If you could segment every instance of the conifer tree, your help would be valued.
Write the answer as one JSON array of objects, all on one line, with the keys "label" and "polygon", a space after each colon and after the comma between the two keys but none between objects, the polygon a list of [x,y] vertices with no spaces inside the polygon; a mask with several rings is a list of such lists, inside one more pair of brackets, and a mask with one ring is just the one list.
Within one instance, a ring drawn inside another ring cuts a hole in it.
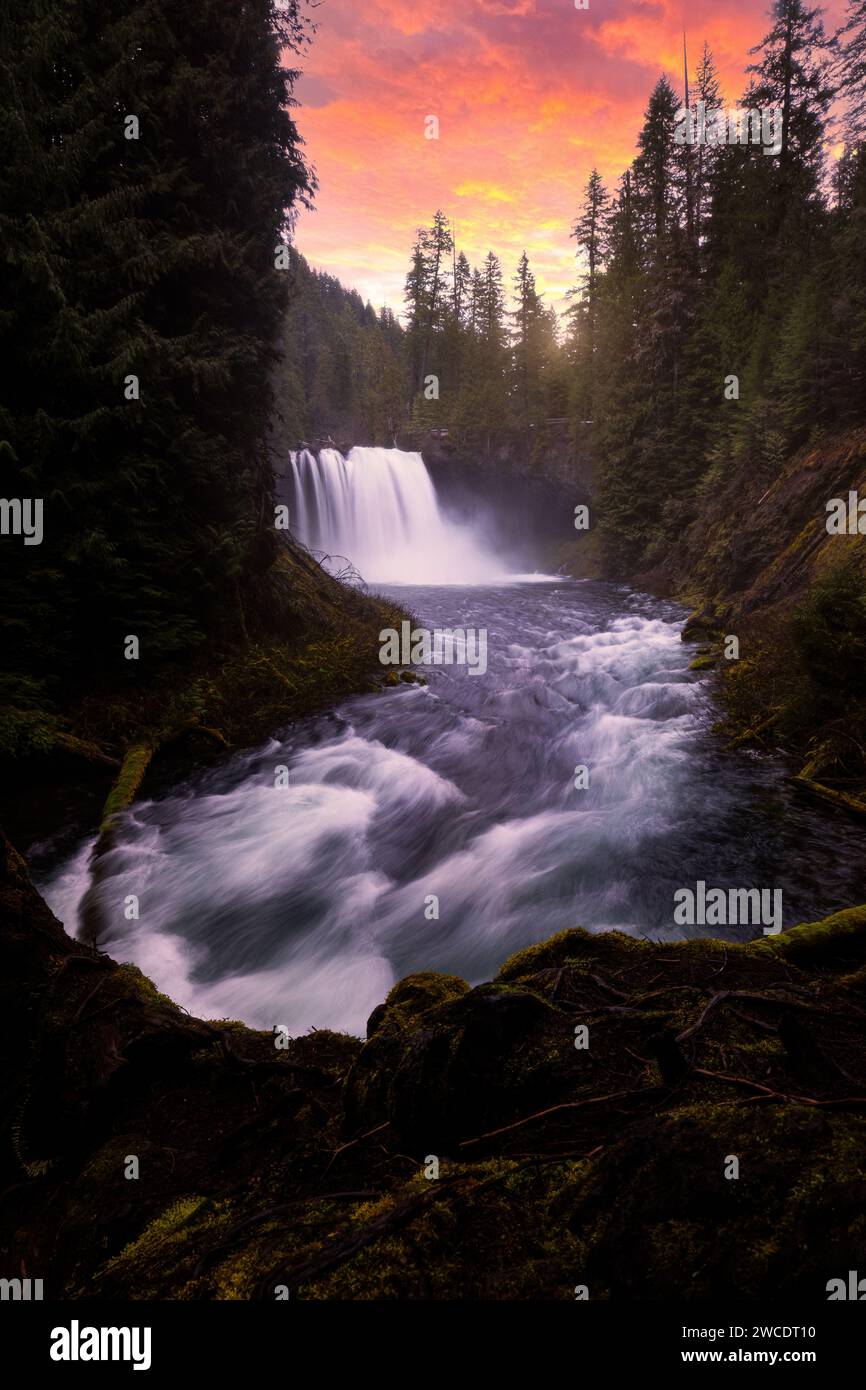
[{"label": "conifer tree", "polygon": [[848,0],[845,21],[836,37],[839,46],[836,70],[838,74],[838,84],[845,100],[845,132],[849,146],[854,146],[866,139],[866,0]]},{"label": "conifer tree", "polygon": [[4,591],[16,698],[23,698],[51,647],[56,685],[88,681],[103,668],[135,680],[134,664],[117,660],[124,633],[136,632],[151,671],[166,658],[184,659],[207,638],[242,640],[257,607],[256,591],[277,554],[272,507],[273,471],[266,444],[271,412],[269,381],[287,286],[276,260],[295,206],[312,190],[292,112],[294,72],[283,67],[281,53],[300,51],[303,29],[296,0],[252,0],[237,13],[212,0],[191,7],[129,0],[24,0],[0,10],[4,64],[0,116],[4,156],[0,182],[0,231],[8,263],[0,323],[0,346],[11,365],[0,387],[0,447],[8,469],[3,492],[45,498],[46,541],[24,559],[6,544],[0,550],[0,587]]},{"label": "conifer tree", "polygon": [[465,327],[470,314],[471,300],[471,286],[472,274],[466,254],[462,251],[457,255],[454,265],[452,277],[452,309],[454,321],[461,329]]},{"label": "conifer tree", "polygon": [[[712,54],[705,41],[701,58],[691,90],[692,108],[696,117],[699,105],[703,121],[707,131],[713,127],[723,106],[718,75]],[[699,248],[702,244],[712,170],[717,156],[717,147],[709,145],[704,138],[696,143],[694,166],[694,235]]]},{"label": "conifer tree", "polygon": [[593,418],[594,382],[594,369],[597,341],[598,297],[599,279],[603,263],[606,226],[609,204],[609,197],[598,171],[593,168],[588,180],[580,213],[572,228],[571,236],[576,240],[578,256],[583,257],[586,268],[578,286],[576,299],[569,311],[574,345],[575,378],[574,401],[578,420]]},{"label": "conifer tree", "polygon": [[514,326],[512,340],[513,381],[518,417],[525,427],[539,415],[541,401],[540,381],[542,368],[541,341],[541,329],[544,321],[542,303],[536,288],[535,278],[530,268],[527,253],[523,251],[513,281],[516,308],[513,312]]}]

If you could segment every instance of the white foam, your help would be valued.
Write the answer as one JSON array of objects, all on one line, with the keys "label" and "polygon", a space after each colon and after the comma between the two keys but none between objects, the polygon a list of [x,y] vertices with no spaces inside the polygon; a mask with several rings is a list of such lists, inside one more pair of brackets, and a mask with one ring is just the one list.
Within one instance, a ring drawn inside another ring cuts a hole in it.
[{"label": "white foam", "polygon": [[294,533],[311,549],[348,558],[366,581],[378,584],[477,584],[505,578],[504,567],[470,526],[448,520],[440,510],[434,486],[420,454],[396,449],[356,447],[345,457],[335,449],[323,449],[317,456],[307,449],[290,454],[292,498],[289,515]]}]

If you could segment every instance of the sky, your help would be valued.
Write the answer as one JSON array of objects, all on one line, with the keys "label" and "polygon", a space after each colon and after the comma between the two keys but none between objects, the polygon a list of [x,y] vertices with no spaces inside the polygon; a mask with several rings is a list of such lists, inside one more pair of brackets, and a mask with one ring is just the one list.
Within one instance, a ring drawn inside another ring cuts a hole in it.
[{"label": "sky", "polygon": [[[524,248],[546,302],[561,311],[576,277],[575,244],[568,238],[593,164],[612,188],[632,157],[650,91],[663,72],[682,90],[682,42],[685,29],[692,75],[706,39],[715,57],[726,101],[733,106],[744,88],[748,51],[770,29],[766,0],[591,0],[583,10],[571,0],[321,0],[307,11],[318,28],[301,61],[296,120],[319,181],[314,211],[299,214],[295,244],[312,265],[335,275],[375,304],[402,311],[404,282],[415,232],[440,206],[456,226],[457,245],[475,266],[491,248],[501,257],[508,285]],[[831,31],[841,19],[842,0],[830,0],[824,22]],[[431,115],[438,120],[438,140],[425,137]]]}]

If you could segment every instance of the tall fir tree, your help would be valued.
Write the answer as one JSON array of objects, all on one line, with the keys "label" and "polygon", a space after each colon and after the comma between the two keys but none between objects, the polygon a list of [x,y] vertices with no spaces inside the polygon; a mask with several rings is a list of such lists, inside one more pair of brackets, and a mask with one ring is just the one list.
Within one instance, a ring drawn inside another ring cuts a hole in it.
[{"label": "tall fir tree", "polygon": [[577,420],[590,420],[594,413],[594,377],[597,342],[599,281],[604,259],[606,225],[609,208],[609,195],[597,170],[593,168],[587,182],[582,208],[570,234],[577,243],[577,256],[583,259],[585,269],[577,289],[576,297],[569,311],[573,344],[575,375],[573,402]]},{"label": "tall fir tree", "polygon": [[[281,55],[299,51],[305,35],[296,0],[253,0],[235,14],[214,0],[181,9],[162,0],[24,0],[0,8],[5,70],[0,99],[0,231],[6,255],[0,336],[10,366],[0,388],[0,444],[8,493],[45,499],[45,544],[23,556],[4,543],[0,557],[11,698],[21,700],[42,680],[46,696],[110,671],[118,681],[138,679],[136,665],[119,657],[125,633],[136,633],[149,672],[209,639],[242,640],[256,610],[255,591],[275,560],[272,465],[266,442],[272,405],[268,384],[287,286],[277,260],[295,207],[312,189],[292,115],[294,74]],[[47,648],[53,650],[53,675],[45,677]]]}]

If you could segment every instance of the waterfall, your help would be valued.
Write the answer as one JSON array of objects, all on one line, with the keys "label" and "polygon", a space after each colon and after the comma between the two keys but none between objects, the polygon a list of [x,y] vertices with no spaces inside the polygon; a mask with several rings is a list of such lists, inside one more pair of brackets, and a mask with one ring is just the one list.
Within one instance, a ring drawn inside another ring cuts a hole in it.
[{"label": "waterfall", "polygon": [[367,582],[399,584],[475,584],[503,578],[504,569],[469,524],[453,522],[441,512],[434,485],[420,453],[374,447],[355,447],[344,457],[336,448],[325,448],[317,455],[306,449],[291,453],[288,476],[291,531],[310,549],[348,558]]}]

